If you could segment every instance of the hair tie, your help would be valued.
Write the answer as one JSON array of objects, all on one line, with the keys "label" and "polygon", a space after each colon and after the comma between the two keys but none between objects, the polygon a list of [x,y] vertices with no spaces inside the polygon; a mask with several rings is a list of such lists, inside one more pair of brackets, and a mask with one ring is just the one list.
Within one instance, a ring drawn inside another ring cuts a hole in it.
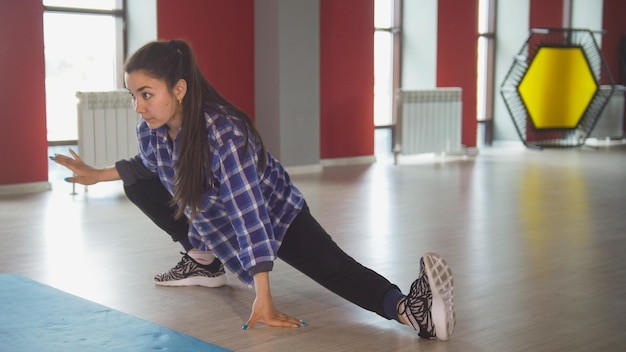
[{"label": "hair tie", "polygon": [[182,56],[183,54],[179,47],[178,42],[175,40],[170,40],[168,44],[171,48],[175,49],[178,54]]}]

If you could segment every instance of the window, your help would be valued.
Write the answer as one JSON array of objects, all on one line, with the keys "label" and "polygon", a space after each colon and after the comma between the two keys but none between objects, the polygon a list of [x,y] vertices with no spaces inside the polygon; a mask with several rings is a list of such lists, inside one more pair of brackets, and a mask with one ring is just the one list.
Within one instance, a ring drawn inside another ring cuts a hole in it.
[{"label": "window", "polygon": [[495,0],[479,0],[478,39],[477,88],[477,121],[490,121],[493,119],[494,80],[494,51],[495,29]]},{"label": "window", "polygon": [[394,92],[399,87],[400,33],[400,0],[375,0],[374,21],[375,30],[374,35],[374,122],[375,126],[390,126],[394,123],[393,110]]},{"label": "window", "polygon": [[77,103],[76,92],[83,91],[111,90],[122,87],[121,66],[123,58],[123,39],[124,17],[121,0],[44,0],[44,34],[46,77],[46,86],[47,137],[50,144],[71,144],[77,140]]}]

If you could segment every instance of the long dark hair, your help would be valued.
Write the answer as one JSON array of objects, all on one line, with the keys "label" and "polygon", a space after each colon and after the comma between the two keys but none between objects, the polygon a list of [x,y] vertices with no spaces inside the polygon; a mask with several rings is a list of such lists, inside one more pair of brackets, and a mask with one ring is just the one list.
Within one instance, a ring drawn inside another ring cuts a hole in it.
[{"label": "long dark hair", "polygon": [[203,104],[215,104],[223,106],[232,113],[226,115],[231,119],[239,119],[244,122],[247,127],[246,134],[246,152],[248,152],[250,140],[249,132],[260,144],[262,149],[258,163],[260,169],[266,162],[266,153],[262,140],[251,119],[248,115],[226,99],[210,84],[202,74],[197,64],[195,56],[189,44],[183,40],[172,40],[170,41],[157,41],[146,44],[133,54],[125,63],[124,70],[127,74],[136,71],[142,71],[152,77],[164,81],[171,92],[180,78],[187,82],[187,91],[182,103],[182,124],[179,139],[179,145],[178,160],[174,166],[176,172],[173,202],[177,207],[176,218],[184,216],[184,209],[189,206],[191,210],[190,222],[194,217],[201,206],[201,196],[207,189],[213,185],[213,174],[210,166],[211,158],[208,143]]}]

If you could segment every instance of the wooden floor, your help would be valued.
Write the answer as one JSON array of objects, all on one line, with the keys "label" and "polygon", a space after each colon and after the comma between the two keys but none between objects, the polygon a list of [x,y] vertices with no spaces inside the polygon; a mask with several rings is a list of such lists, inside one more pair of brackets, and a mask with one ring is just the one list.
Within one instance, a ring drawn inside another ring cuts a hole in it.
[{"label": "wooden floor", "polygon": [[20,274],[73,294],[236,351],[626,351],[626,147],[530,150],[519,147],[482,149],[477,157],[465,158],[422,157],[404,161],[395,167],[386,159],[369,166],[330,166],[320,173],[292,177],[305,194],[313,213],[346,251],[406,290],[416,277],[421,252],[437,251],[445,257],[454,271],[458,324],[450,342],[421,341],[410,329],[349,304],[330,293],[280,261],[270,276],[277,308],[309,323],[308,328],[284,329],[260,326],[248,331],[240,330],[249,315],[254,294],[231,276],[227,286],[220,288],[163,288],[152,285],[152,274],[168,269],[180,259],[179,248],[127,201],[118,182],[90,187],[88,193],[77,186],[78,195],[70,195],[71,186],[61,180],[68,173],[51,168],[53,191],[32,195],[0,197],[0,272]]}]

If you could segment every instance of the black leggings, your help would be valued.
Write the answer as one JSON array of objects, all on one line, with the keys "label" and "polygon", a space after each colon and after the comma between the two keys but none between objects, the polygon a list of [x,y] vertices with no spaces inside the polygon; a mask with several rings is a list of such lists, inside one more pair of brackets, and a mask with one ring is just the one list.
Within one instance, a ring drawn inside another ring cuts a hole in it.
[{"label": "black leggings", "polygon": [[128,198],[161,229],[171,236],[172,240],[177,242],[184,241],[188,242],[188,232],[189,226],[188,221],[184,216],[178,219],[174,219],[176,208],[171,205],[172,197],[168,190],[165,188],[158,177],[139,180],[135,183],[130,185],[124,185],[124,190]]},{"label": "black leggings", "polygon": [[[278,257],[334,293],[355,304],[388,319],[384,314],[383,299],[388,291],[399,288],[392,284],[384,277],[360,264],[342,250],[338,246],[311,214],[305,202],[304,208],[291,224],[278,251]],[[171,205],[171,195],[157,178],[138,180],[135,184],[123,186],[129,199],[136,205],[159,227],[169,234],[174,241],[187,241],[188,227],[187,218],[182,218],[177,220],[173,219],[174,209]]]},{"label": "black leggings", "polygon": [[397,286],[392,284],[385,278],[371,269],[365,267],[344,252],[332,239],[311,214],[306,202],[304,208],[291,224],[278,251],[278,257],[331,291],[351,302],[363,308],[374,312],[387,319],[384,313],[383,300],[387,292],[393,289],[399,290]]}]

